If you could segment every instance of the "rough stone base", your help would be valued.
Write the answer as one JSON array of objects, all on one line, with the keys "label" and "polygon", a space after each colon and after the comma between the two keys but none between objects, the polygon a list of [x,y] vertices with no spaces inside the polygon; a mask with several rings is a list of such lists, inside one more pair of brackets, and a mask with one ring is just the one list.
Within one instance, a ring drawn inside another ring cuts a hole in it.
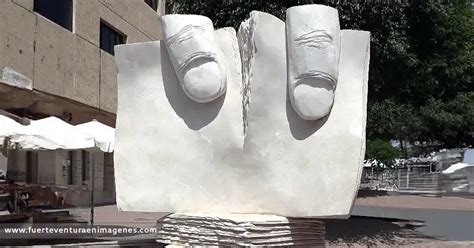
[{"label": "rough stone base", "polygon": [[171,245],[184,246],[249,246],[259,245],[268,246],[287,246],[291,245],[306,246],[313,246],[324,245],[325,227],[324,222],[318,219],[304,218],[288,218],[272,215],[242,214],[201,215],[183,214],[171,214],[160,219],[157,221],[159,232],[157,241]]}]

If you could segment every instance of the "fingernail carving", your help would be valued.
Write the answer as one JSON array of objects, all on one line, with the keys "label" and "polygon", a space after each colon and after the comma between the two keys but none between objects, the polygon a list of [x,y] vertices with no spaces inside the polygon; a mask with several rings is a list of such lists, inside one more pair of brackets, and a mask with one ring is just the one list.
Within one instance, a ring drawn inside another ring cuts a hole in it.
[{"label": "fingernail carving", "polygon": [[193,100],[199,103],[211,102],[224,94],[226,90],[226,66],[223,60],[221,51],[215,36],[213,25],[210,19],[204,16],[194,15],[166,15],[162,17],[162,27],[165,43],[173,66],[179,81],[186,95]]},{"label": "fingernail carving", "polygon": [[334,93],[337,83],[338,69],[340,49],[340,28],[339,24],[338,13],[336,9],[322,5],[305,5],[294,7],[287,9],[286,26],[287,55],[288,71],[288,87],[290,100],[295,111],[302,119],[309,120],[317,120],[329,114],[334,101]]}]

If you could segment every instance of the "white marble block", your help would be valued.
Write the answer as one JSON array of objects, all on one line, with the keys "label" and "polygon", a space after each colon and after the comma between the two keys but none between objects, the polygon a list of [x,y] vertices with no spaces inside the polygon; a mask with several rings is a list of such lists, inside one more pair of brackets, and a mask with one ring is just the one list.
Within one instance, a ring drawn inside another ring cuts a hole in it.
[{"label": "white marble block", "polygon": [[[172,212],[185,209],[192,210],[196,208],[205,209],[205,205],[214,203],[212,193],[220,191],[222,180],[232,177],[223,160],[234,160],[234,151],[241,151],[243,144],[242,126],[241,67],[238,47],[234,28],[216,30],[218,41],[223,47],[225,59],[232,69],[227,74],[227,91],[225,95],[209,103],[198,103],[190,99],[183,91],[170,61],[163,42],[158,41],[117,46],[115,56],[118,69],[118,104],[116,128],[116,144],[114,154],[117,204],[121,210],[138,211],[165,211]],[[207,198],[211,200],[199,207],[196,202]]]},{"label": "white marble block", "polygon": [[303,120],[292,107],[288,90],[286,40],[285,23],[272,15],[260,12],[252,12],[250,19],[243,23],[238,33],[238,41],[232,29],[217,30],[215,35],[225,57],[227,89],[223,96],[204,104],[192,100],[183,92],[163,42],[153,42],[116,46],[116,58],[118,69],[118,102],[115,157],[117,203],[120,210],[193,213],[236,213],[273,214],[285,216],[345,217],[349,215],[358,188],[365,148],[366,103],[369,55],[369,32],[341,30],[340,58],[337,76],[337,88],[334,92],[334,103],[328,116],[316,121]]},{"label": "white marble block", "polygon": [[[248,83],[251,93],[247,119],[248,130],[245,141],[246,155],[254,160],[253,165],[256,174],[254,190],[249,190],[248,196],[255,196],[256,210],[291,216],[348,217],[359,185],[365,150],[365,134],[367,87],[369,56],[369,32],[345,30],[341,33],[342,41],[338,81],[334,104],[329,115],[319,121],[307,121],[300,118],[291,106],[287,90],[287,77],[285,49],[285,23],[272,15],[260,12],[252,12],[250,20],[239,31],[238,37],[251,37],[247,41],[252,43],[248,51],[244,50],[240,54],[252,54],[250,61],[248,75]],[[240,45],[246,49],[250,46]]]}]

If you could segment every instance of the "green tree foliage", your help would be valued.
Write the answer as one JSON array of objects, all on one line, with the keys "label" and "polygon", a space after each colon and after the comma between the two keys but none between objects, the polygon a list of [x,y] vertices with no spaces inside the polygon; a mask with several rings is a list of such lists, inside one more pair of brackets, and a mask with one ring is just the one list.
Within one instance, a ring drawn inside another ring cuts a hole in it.
[{"label": "green tree foliage", "polygon": [[394,163],[395,163],[395,159],[399,157],[399,150],[391,145],[388,141],[386,141],[379,139],[377,139],[372,141],[368,139],[366,146],[366,159],[374,159],[378,162],[383,164],[388,167],[393,167]]},{"label": "green tree foliage", "polygon": [[422,126],[422,120],[414,107],[408,104],[403,104],[397,103],[391,100],[385,100],[372,103],[368,109],[367,132],[367,138],[374,140],[382,138],[387,140],[391,139],[395,139],[400,143],[400,147],[403,155],[407,155],[406,146],[405,142],[414,143],[420,135],[419,126]]},{"label": "green tree foliage", "polygon": [[371,32],[371,57],[369,81],[368,125],[367,132],[369,139],[396,139],[400,141],[437,144],[447,147],[474,145],[473,105],[474,99],[474,85],[472,81],[474,73],[474,11],[467,0],[440,1],[436,0],[412,1],[360,1],[310,0],[218,1],[175,0],[172,7],[174,13],[199,14],[209,16],[217,28],[228,26],[238,28],[241,22],[246,19],[252,10],[268,12],[284,20],[286,8],[297,5],[314,3],[332,6],[339,10],[341,28],[367,30]]},{"label": "green tree foliage", "polygon": [[443,143],[444,145],[452,147],[463,147],[474,143],[474,92],[465,93],[460,93],[453,99],[447,101],[443,101],[439,99],[431,98],[428,101],[426,105],[420,108],[420,117],[422,118],[425,125],[420,128],[421,134],[425,137],[427,141],[438,141],[440,136],[444,138]]}]

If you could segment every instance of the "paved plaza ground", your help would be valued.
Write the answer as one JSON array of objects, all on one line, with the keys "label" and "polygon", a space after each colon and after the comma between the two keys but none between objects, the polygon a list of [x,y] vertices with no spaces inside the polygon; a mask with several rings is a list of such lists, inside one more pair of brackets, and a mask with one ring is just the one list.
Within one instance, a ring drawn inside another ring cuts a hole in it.
[{"label": "paved plaza ground", "polygon": [[[388,207],[395,208],[409,208],[430,209],[451,210],[474,211],[474,197],[448,196],[434,196],[412,195],[392,195],[385,194],[381,195],[375,195],[358,197],[355,202],[356,206]],[[99,206],[95,208],[95,223],[128,222],[134,222],[155,223],[156,220],[166,215],[167,213],[126,212],[118,211],[116,205]],[[80,218],[88,221],[90,217],[90,212],[89,208],[77,208],[71,209],[71,213]]]},{"label": "paved plaza ground", "polygon": [[[357,198],[352,213],[352,217],[348,220],[326,220],[326,247],[364,247],[368,246],[379,247],[395,246],[400,247],[474,247],[474,197],[446,196],[437,197],[433,196],[384,194],[363,195]],[[95,207],[95,223],[100,224],[133,223],[143,225],[153,225],[159,219],[168,213],[120,212],[115,205]],[[393,222],[393,219],[419,220],[426,224],[422,227],[407,227]],[[89,220],[90,212],[88,208],[71,209],[71,213],[82,220]]]},{"label": "paved plaza ground", "polygon": [[438,209],[461,210],[474,211],[474,195],[470,196],[443,196],[421,195],[397,195],[382,194],[378,195],[374,195],[365,197],[357,197],[355,204],[358,205],[370,206],[389,207],[415,208],[432,209]]}]

